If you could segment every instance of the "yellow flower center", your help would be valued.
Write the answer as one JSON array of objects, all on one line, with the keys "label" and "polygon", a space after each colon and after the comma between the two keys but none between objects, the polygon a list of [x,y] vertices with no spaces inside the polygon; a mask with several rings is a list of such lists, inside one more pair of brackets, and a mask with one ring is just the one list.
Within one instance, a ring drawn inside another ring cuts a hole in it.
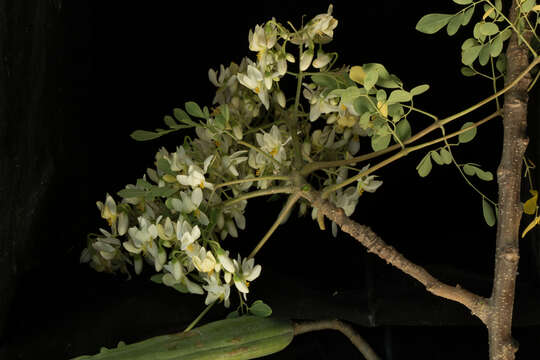
[{"label": "yellow flower center", "polygon": [[277,154],[279,149],[277,148],[279,147],[274,147],[270,152],[271,155],[275,157]]},{"label": "yellow flower center", "polygon": [[204,181],[201,181],[199,185],[200,188],[203,189],[205,188],[204,183]]},{"label": "yellow flower center", "polygon": [[255,93],[259,94],[260,93],[260,89],[258,86],[256,88],[255,86],[255,90],[254,88]]},{"label": "yellow flower center", "polygon": [[261,174],[261,169],[257,169],[255,172],[256,177],[257,176],[260,176]]}]

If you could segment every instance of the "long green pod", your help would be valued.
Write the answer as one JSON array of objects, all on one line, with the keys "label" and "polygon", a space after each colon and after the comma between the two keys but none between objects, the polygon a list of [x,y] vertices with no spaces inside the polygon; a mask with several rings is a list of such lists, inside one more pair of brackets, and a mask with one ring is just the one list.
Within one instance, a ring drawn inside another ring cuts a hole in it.
[{"label": "long green pod", "polygon": [[252,359],[279,352],[292,342],[293,334],[293,326],[291,321],[285,319],[265,318],[253,316],[243,316],[236,318],[216,321],[194,329],[190,331],[154,337],[143,341],[128,345],[121,344],[116,348],[102,350],[99,354],[80,356],[71,360],[243,360]]}]

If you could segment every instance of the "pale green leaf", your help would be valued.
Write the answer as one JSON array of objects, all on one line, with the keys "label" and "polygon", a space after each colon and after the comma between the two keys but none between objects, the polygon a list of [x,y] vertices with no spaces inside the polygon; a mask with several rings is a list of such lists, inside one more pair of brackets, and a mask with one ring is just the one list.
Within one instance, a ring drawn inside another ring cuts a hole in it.
[{"label": "pale green leaf", "polygon": [[386,102],[387,98],[387,95],[385,90],[381,89],[378,89],[376,94],[376,98],[378,102],[382,103]]},{"label": "pale green leaf", "polygon": [[499,36],[495,37],[491,43],[490,48],[490,54],[492,57],[496,57],[502,52],[503,46],[503,38],[500,34]]},{"label": "pale green leaf", "polygon": [[416,25],[416,30],[417,30],[423,33],[429,34],[433,34],[441,29],[446,26],[453,16],[453,14],[446,14],[435,13],[431,14],[428,14],[422,17]]},{"label": "pale green leaf", "polygon": [[472,38],[467,38],[463,43],[461,47],[461,50],[466,50],[475,46],[479,45],[479,43],[476,39]]},{"label": "pale green leaf", "polygon": [[463,5],[467,5],[473,2],[473,0],[454,0],[452,1],[456,3],[456,4]]},{"label": "pale green leaf", "polygon": [[484,23],[480,23],[479,28],[480,33],[486,36],[496,35],[499,31],[498,25],[496,23],[490,22],[482,22]]},{"label": "pale green leaf", "polygon": [[[472,128],[460,134],[459,134],[458,138],[460,143],[465,143],[469,142],[474,139],[475,136],[477,132],[477,128],[476,127],[472,127]],[[465,129],[475,124],[472,122],[466,122],[461,128],[461,129]]]},{"label": "pale green leaf", "polygon": [[440,150],[440,154],[442,159],[445,164],[451,164],[452,162],[452,156],[450,152],[446,149],[444,148]]},{"label": "pale green leaf", "polygon": [[527,13],[531,11],[535,6],[536,4],[536,0],[524,0],[526,1],[521,4],[521,10],[523,13]]},{"label": "pale green leaf", "polygon": [[487,64],[490,58],[490,46],[487,42],[487,44],[483,45],[478,58],[480,65],[484,66],[485,65]]},{"label": "pale green leaf", "polygon": [[[506,58],[504,54],[503,54],[497,58],[496,64],[495,64],[497,69],[501,74],[505,73],[506,67]],[[539,18],[540,20],[540,17]]]},{"label": "pale green leaf", "polygon": [[150,280],[155,283],[162,284],[162,277],[165,275],[162,273],[160,274],[156,274],[150,277]]},{"label": "pale green leaf", "polygon": [[454,35],[457,32],[463,21],[464,15],[464,13],[458,13],[450,20],[447,26],[447,34],[450,36]]},{"label": "pale green leaf", "polygon": [[390,143],[391,139],[391,135],[390,134],[387,134],[383,135],[375,135],[371,137],[371,142],[372,148],[374,151],[378,151],[386,149]]},{"label": "pale green leaf", "polygon": [[433,160],[434,161],[439,165],[443,165],[444,163],[443,159],[442,158],[437,151],[431,151],[430,153]]},{"label": "pale green leaf", "polygon": [[474,13],[475,7],[476,6],[472,6],[464,12],[464,15],[462,19],[462,26],[463,26],[467,25],[470,21]]},{"label": "pale green leaf", "polygon": [[178,108],[174,108],[176,109],[173,109],[173,114],[176,119],[180,122],[184,122],[187,120],[191,120],[189,116],[184,110]]},{"label": "pale green leaf", "polygon": [[372,68],[366,71],[366,76],[364,80],[364,86],[367,92],[368,91],[377,83],[377,82],[379,74],[378,73],[375,69]]},{"label": "pale green leaf", "polygon": [[489,171],[485,171],[481,169],[477,168],[476,173],[476,174],[481,180],[488,181],[492,181],[493,179],[493,174]]},{"label": "pale green leaf", "polygon": [[187,112],[191,115],[198,118],[206,118],[204,113],[201,109],[198,104],[192,101],[190,101],[185,103],[185,107]]},{"label": "pale green leaf", "polygon": [[390,95],[387,101],[387,104],[406,102],[410,101],[412,97],[410,93],[404,90],[398,89],[400,90],[394,90]]},{"label": "pale green leaf", "polygon": [[478,46],[474,46],[470,48],[468,48],[462,51],[462,63],[465,65],[470,66],[478,56],[483,46],[479,45]]},{"label": "pale green leaf", "polygon": [[478,168],[470,164],[465,164],[463,167],[463,171],[464,171],[466,175],[470,176],[474,176],[476,173],[476,171]]},{"label": "pale green leaf", "polygon": [[418,173],[421,177],[426,177],[430,172],[432,168],[431,157],[429,153],[421,160],[421,161],[416,168],[416,169]]},{"label": "pale green leaf", "polygon": [[335,78],[329,75],[325,74],[317,74],[311,76],[311,80],[316,84],[322,87],[332,90],[337,88],[338,84]]},{"label": "pale green leaf", "polygon": [[416,96],[421,94],[425,92],[429,89],[430,86],[427,84],[423,84],[418,86],[417,86],[410,90],[410,94],[413,96]]},{"label": "pale green leaf", "polygon": [[489,226],[492,226],[496,223],[496,219],[494,210],[491,204],[484,198],[482,198],[482,201],[483,215],[486,222]]}]

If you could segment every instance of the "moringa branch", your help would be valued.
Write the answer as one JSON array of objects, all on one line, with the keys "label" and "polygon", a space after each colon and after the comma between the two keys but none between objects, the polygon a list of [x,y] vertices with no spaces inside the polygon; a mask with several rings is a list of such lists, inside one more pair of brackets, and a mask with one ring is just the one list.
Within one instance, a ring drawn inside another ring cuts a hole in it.
[{"label": "moringa branch", "polygon": [[301,192],[301,196],[308,200],[312,206],[318,209],[318,212],[335,222],[342,230],[357,240],[367,248],[368,252],[373,253],[423,284],[430,293],[462,304],[466,307],[486,325],[488,318],[488,300],[467,290],[462,288],[458,285],[452,286],[443,283],[431,275],[422,267],[410,261],[394,248],[386,243],[368,227],[358,223],[346,216],[343,209],[337,207],[329,201],[323,199],[319,191],[310,190]]}]

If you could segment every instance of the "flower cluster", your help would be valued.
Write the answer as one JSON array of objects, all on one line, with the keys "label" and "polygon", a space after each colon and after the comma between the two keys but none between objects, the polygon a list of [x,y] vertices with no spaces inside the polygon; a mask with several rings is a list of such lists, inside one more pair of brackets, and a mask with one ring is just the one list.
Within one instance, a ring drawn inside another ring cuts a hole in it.
[{"label": "flower cluster", "polygon": [[[157,273],[151,279],[185,293],[206,294],[206,305],[219,300],[229,307],[231,289],[235,288],[245,299],[250,283],[260,275],[261,267],[252,259],[238,255],[234,260],[224,248],[226,239],[239,237],[239,231],[246,228],[247,193],[253,189],[259,193],[276,186],[293,186],[292,174],[300,161],[305,163],[343,159],[351,160],[360,150],[361,137],[370,137],[373,148],[388,146],[392,136],[398,142],[403,132],[404,111],[400,103],[407,99],[404,89],[397,97],[393,93],[387,98],[384,88],[401,88],[401,82],[379,64],[375,64],[332,70],[337,54],[325,52],[322,47],[332,40],[337,23],[330,6],[327,12],[316,16],[299,29],[284,26],[273,19],[248,31],[249,49],[257,54],[254,60],[245,57],[240,63],[209,70],[208,79],[217,88],[211,109],[187,102],[184,110],[175,108],[173,117],[164,117],[170,130],[158,129],[156,133],[141,131],[139,140],[147,140],[185,128],[194,128],[196,137],[185,139],[182,145],[172,151],[162,148],[156,152],[154,166],[133,184],[118,192],[120,202],[107,194],[104,202],[97,202],[97,206],[108,227],[89,235],[87,247],[80,258],[98,271],[142,274],[144,264]],[[329,200],[345,210],[347,216],[352,215],[363,192],[375,192],[382,183],[373,174],[356,179],[356,186],[342,187],[330,195]],[[306,177],[306,182],[319,181],[320,186],[337,186],[348,178],[349,167],[325,168],[326,176]],[[287,99],[280,85],[281,79],[288,75],[298,78],[294,105],[287,106]],[[295,57],[286,49],[297,45],[299,56]],[[311,67],[319,72],[300,75]],[[336,236],[338,227],[333,223],[331,232]],[[296,122],[295,133],[291,133],[291,122]],[[297,104],[307,99],[307,104]]]}]

